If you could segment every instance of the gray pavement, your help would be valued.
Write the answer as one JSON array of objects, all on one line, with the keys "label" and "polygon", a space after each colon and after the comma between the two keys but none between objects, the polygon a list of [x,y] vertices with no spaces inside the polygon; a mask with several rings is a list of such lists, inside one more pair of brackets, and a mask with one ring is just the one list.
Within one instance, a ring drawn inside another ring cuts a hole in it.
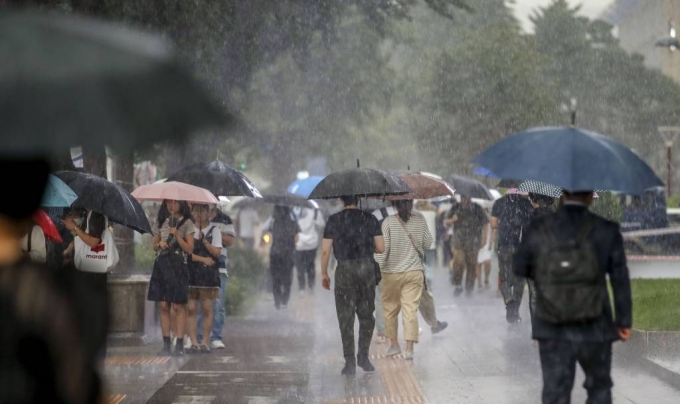
[{"label": "gray pavement", "polygon": [[[449,329],[434,336],[421,320],[423,331],[414,362],[410,363],[401,358],[384,358],[386,344],[373,343],[370,355],[378,371],[369,375],[358,369],[355,377],[340,376],[343,360],[332,292],[318,288],[314,295],[299,296],[295,288],[288,311],[275,311],[270,297],[264,294],[246,319],[229,319],[225,332],[226,349],[211,354],[170,360],[164,364],[109,365],[111,403],[149,402],[154,403],[362,403],[376,402],[428,403],[517,403],[528,404],[540,402],[541,378],[537,349],[531,341],[529,324],[510,325],[505,322],[503,305],[494,288],[476,293],[472,298],[454,297],[444,269],[436,273],[434,289],[439,319],[449,322]],[[621,359],[627,352],[626,344],[618,343],[615,350],[613,375],[615,403],[678,403],[680,392],[648,373],[644,369]],[[574,386],[573,403],[586,402],[580,372]],[[108,362],[131,353],[122,350],[109,352]],[[528,320],[526,303],[521,311]],[[154,353],[159,346],[145,348]]]}]

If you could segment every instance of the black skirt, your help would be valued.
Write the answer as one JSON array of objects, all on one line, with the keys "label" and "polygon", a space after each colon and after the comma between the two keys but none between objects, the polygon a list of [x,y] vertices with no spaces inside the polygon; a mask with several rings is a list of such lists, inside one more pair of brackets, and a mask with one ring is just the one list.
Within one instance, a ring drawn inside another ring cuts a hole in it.
[{"label": "black skirt", "polygon": [[153,270],[150,281],[147,300],[152,301],[162,301],[181,304],[185,304],[188,300],[189,272],[188,266],[185,261],[185,255],[177,251],[168,251],[158,256],[155,261]]},{"label": "black skirt", "polygon": [[189,285],[196,287],[215,287],[219,288],[221,284],[220,279],[218,266],[209,266],[196,262],[192,262],[188,264],[190,274],[189,279]]}]

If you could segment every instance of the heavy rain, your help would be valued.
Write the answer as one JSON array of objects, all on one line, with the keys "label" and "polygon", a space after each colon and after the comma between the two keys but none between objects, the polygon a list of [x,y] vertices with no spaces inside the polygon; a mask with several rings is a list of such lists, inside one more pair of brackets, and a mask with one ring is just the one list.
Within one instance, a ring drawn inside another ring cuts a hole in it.
[{"label": "heavy rain", "polygon": [[0,200],[0,404],[32,403],[105,404],[160,403],[297,404],[384,403],[525,404],[680,403],[680,175],[676,175],[680,121],[680,0],[0,0],[0,167],[6,192]]}]

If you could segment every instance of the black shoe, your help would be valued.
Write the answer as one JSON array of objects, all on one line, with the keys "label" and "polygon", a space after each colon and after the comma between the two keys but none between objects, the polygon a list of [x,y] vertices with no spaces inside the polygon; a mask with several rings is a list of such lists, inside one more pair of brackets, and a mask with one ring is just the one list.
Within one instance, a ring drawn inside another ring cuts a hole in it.
[{"label": "black shoe", "polygon": [[180,357],[185,356],[185,351],[183,347],[176,347],[175,351],[174,352],[174,356]]},{"label": "black shoe", "polygon": [[342,375],[352,375],[356,374],[356,363],[353,361],[346,361],[346,363],[344,367],[341,372]]},{"label": "black shoe", "polygon": [[357,357],[357,365],[362,368],[365,372],[374,372],[375,370],[374,366],[372,364],[369,359],[367,355],[361,355]]},{"label": "black shoe", "polygon": [[437,325],[431,328],[433,334],[436,334],[444,330],[448,327],[448,323],[446,322],[438,321]]},{"label": "black shoe", "polygon": [[460,296],[463,292],[464,291],[463,288],[458,286],[454,290],[454,297],[456,297]]}]

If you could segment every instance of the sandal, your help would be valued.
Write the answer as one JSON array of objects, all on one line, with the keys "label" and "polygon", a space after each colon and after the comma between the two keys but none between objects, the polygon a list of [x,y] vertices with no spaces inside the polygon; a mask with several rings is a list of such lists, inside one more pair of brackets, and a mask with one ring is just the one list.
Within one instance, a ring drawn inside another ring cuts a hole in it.
[{"label": "sandal", "polygon": [[199,352],[199,347],[195,345],[193,345],[185,351],[187,352],[185,353],[190,354],[198,354]]},{"label": "sandal", "polygon": [[206,345],[201,345],[199,349],[199,350],[201,354],[209,354],[211,353],[211,349]]}]

